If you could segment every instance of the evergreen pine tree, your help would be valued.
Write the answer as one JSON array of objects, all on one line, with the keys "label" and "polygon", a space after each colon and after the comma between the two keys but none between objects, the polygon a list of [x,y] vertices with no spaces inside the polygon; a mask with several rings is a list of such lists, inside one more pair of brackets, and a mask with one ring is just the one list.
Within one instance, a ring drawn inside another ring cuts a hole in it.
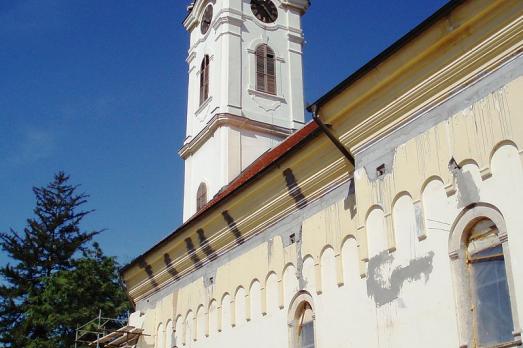
[{"label": "evergreen pine tree", "polygon": [[128,302],[120,285],[117,271],[118,265],[115,259],[105,256],[93,239],[101,231],[83,231],[80,225],[83,219],[93,211],[81,209],[87,202],[88,195],[77,192],[78,186],[69,185],[69,177],[62,172],[58,172],[51,183],[45,187],[33,188],[36,199],[36,205],[33,218],[29,218],[22,234],[11,229],[9,233],[0,233],[0,246],[14,262],[0,268],[0,346],[18,348],[73,347],[76,325],[90,320],[98,315],[98,309],[102,310],[105,316],[121,316],[128,307]]}]

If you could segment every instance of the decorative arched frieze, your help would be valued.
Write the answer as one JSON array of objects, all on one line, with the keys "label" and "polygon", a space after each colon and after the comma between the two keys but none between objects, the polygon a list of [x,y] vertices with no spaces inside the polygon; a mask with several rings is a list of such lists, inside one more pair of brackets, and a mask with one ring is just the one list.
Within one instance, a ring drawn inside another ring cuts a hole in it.
[{"label": "decorative arched frieze", "polygon": [[218,312],[218,331],[220,332],[232,326],[232,317],[234,310],[233,305],[230,294],[226,292],[222,297],[220,305]]}]

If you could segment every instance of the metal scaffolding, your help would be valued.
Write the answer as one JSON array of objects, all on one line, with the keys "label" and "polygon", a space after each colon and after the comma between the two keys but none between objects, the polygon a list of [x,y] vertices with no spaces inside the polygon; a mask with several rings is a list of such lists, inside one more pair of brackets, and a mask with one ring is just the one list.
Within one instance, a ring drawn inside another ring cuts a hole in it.
[{"label": "metal scaffolding", "polygon": [[147,336],[143,333],[143,329],[133,327],[133,326],[126,325],[126,320],[103,317],[100,309],[98,316],[87,323],[80,326],[77,326],[75,338],[75,348],[91,347],[102,348],[134,348],[140,336]]}]

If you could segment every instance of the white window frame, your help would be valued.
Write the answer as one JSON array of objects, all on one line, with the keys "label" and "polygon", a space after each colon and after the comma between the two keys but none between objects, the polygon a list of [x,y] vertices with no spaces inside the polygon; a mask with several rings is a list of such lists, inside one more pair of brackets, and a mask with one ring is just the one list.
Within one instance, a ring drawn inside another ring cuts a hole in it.
[{"label": "white window frame", "polygon": [[288,313],[289,345],[290,348],[297,348],[298,344],[297,335],[299,311],[302,307],[302,304],[307,303],[309,304],[313,312],[314,344],[315,347],[318,347],[317,340],[318,334],[317,336],[316,314],[312,296],[308,292],[304,291],[299,291],[294,297],[290,304]]},{"label": "white window frame", "polygon": [[488,204],[482,203],[476,203],[464,209],[457,218],[452,228],[449,240],[449,254],[455,291],[454,290],[457,314],[459,339],[459,348],[476,348],[474,345],[474,319],[471,310],[473,299],[470,291],[471,287],[470,273],[466,263],[467,258],[466,251],[468,239],[468,232],[477,222],[483,219],[489,219],[495,224],[498,230],[498,236],[502,244],[509,291],[514,328],[513,333],[514,340],[506,344],[494,346],[496,348],[502,348],[513,347],[521,345],[521,330],[518,318],[516,302],[516,296],[511,265],[507,231],[505,221],[501,213],[494,207]]}]

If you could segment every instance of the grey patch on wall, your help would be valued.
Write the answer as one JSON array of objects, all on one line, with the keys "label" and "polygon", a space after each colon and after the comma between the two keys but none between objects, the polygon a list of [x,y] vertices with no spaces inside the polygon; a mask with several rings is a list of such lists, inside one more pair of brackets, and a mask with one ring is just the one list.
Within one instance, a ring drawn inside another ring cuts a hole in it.
[{"label": "grey patch on wall", "polygon": [[209,288],[213,286],[216,282],[216,270],[212,270],[206,270],[206,272],[204,276],[203,277],[204,286],[207,288]]},{"label": "grey patch on wall", "polygon": [[295,234],[294,235],[294,243],[298,243],[298,241],[301,241],[301,225],[294,225],[296,226],[292,226],[287,230],[281,233],[282,243],[283,241],[283,247],[285,248],[293,244],[291,240],[291,235]]},{"label": "grey patch on wall", "polygon": [[296,247],[297,255],[296,260],[297,258],[296,267],[296,276],[298,280],[299,286],[299,290],[307,289],[306,288],[306,284],[307,286],[305,279],[303,275],[303,264],[304,262],[302,252],[302,228],[301,224],[299,230],[296,236]]},{"label": "grey patch on wall", "polygon": [[428,281],[433,269],[433,264],[434,252],[429,252],[426,256],[410,260],[409,265],[405,266],[399,266],[392,270],[389,277],[383,270],[384,266],[392,264],[394,257],[386,250],[371,258],[368,263],[367,291],[367,295],[374,300],[375,304],[379,307],[383,305],[391,302],[397,299],[405,282],[410,282],[420,280],[423,274],[426,283]]},{"label": "grey patch on wall", "polygon": [[[371,160],[366,162],[363,166],[367,174],[368,179],[372,182],[383,178],[383,176],[391,173],[393,168],[395,153],[395,147],[383,153]],[[384,164],[384,171],[383,175],[378,175],[378,167],[382,166]],[[358,167],[358,161],[361,161],[361,158],[359,158],[355,161],[357,161],[356,167]]]},{"label": "grey patch on wall", "polygon": [[476,203],[480,201],[479,189],[475,183],[470,172],[465,172],[465,174],[462,170],[458,170],[453,172],[453,174],[455,181],[458,194],[458,207],[463,208],[473,203]]},{"label": "grey patch on wall", "polygon": [[429,110],[421,110],[418,114],[413,116],[413,120],[409,123],[391,133],[379,141],[369,146],[363,150],[354,154],[356,165],[356,170],[364,167],[370,180],[373,181],[377,179],[376,169],[379,165],[384,163],[386,168],[392,168],[392,162],[396,148],[442,122],[449,119],[454,115],[499,89],[505,86],[512,81],[523,75],[523,57],[519,56],[497,70],[489,74],[475,83],[462,90],[445,102]]},{"label": "grey patch on wall", "polygon": [[353,178],[349,182],[349,190],[347,196],[344,201],[344,209],[349,211],[351,218],[353,220],[357,213],[356,197],[355,190],[355,183]]},{"label": "grey patch on wall", "polygon": [[416,235],[418,238],[426,236],[425,235],[425,220],[423,208],[421,201],[417,201],[419,202],[414,203],[415,214],[416,224]]}]

